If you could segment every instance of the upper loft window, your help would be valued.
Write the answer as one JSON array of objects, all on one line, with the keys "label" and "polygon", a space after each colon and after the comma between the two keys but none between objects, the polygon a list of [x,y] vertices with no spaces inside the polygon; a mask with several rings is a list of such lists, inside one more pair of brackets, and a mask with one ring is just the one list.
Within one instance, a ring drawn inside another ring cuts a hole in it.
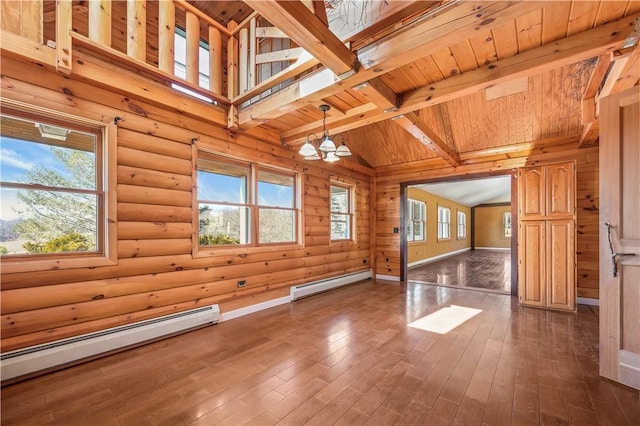
[{"label": "upper loft window", "polygon": [[[176,26],[174,41],[174,73],[176,77],[186,80],[186,31]],[[209,44],[203,40],[199,41],[199,62],[198,66],[199,72],[199,86],[206,89],[210,89],[210,65]],[[187,94],[209,103],[216,103],[214,100],[194,91],[176,84],[172,84],[173,88]]]},{"label": "upper loft window", "polygon": [[298,218],[296,174],[264,167],[256,164],[236,161],[201,152],[198,159],[197,183],[199,246],[243,245],[248,246],[290,243],[297,243]]},{"label": "upper loft window", "polygon": [[[104,186],[106,181],[105,140],[106,129],[91,126],[50,117],[46,114],[38,115],[5,109],[1,115],[0,146],[2,155],[0,173],[1,207],[0,250],[3,260],[3,269],[8,272],[15,269],[4,262],[20,258],[22,266],[29,265],[28,259],[50,259],[56,268],[65,268],[65,259],[72,259],[81,256],[91,267],[91,258],[106,259],[108,251],[107,236],[109,227],[106,220],[108,202]],[[46,263],[40,262],[40,268],[32,265],[28,270],[47,269]]]}]

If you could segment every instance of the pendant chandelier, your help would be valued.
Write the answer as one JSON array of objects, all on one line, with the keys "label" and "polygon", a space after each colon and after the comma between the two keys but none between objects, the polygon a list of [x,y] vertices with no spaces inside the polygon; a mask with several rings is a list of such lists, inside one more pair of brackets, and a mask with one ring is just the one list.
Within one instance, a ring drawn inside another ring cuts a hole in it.
[{"label": "pendant chandelier", "polygon": [[341,139],[338,148],[326,128],[326,113],[331,106],[323,104],[318,107],[323,114],[323,132],[320,140],[317,135],[312,133],[308,135],[306,141],[299,150],[299,154],[303,156],[305,160],[323,160],[327,162],[333,162],[338,161],[341,157],[352,156],[351,152],[345,143],[342,135],[336,135]]}]

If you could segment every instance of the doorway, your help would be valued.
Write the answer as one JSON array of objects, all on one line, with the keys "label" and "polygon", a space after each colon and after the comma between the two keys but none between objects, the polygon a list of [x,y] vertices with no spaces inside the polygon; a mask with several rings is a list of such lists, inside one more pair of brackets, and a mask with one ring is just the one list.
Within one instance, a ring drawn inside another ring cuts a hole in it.
[{"label": "doorway", "polygon": [[479,175],[443,180],[405,183],[401,187],[401,245],[402,279],[415,283],[477,290],[504,294],[517,295],[517,189],[515,172],[501,175]]}]

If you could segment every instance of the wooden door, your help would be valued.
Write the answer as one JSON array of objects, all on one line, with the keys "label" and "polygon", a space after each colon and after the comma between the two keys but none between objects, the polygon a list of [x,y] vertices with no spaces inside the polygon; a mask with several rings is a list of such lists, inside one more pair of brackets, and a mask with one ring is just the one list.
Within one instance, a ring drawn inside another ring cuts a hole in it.
[{"label": "wooden door", "polygon": [[547,217],[560,217],[564,218],[573,216],[575,212],[575,192],[574,188],[575,184],[575,162],[562,163],[547,165],[545,170],[546,178],[547,199],[546,201]]},{"label": "wooden door", "polygon": [[520,302],[524,305],[546,307],[546,288],[545,284],[546,278],[546,243],[545,220],[540,221],[522,221],[520,231],[519,267],[520,265],[519,276],[520,285],[519,290],[519,296]]},{"label": "wooden door", "polygon": [[522,169],[519,174],[520,188],[519,186],[520,202],[520,219],[529,219],[542,218],[545,214],[545,169],[543,165],[538,167],[530,167]]},{"label": "wooden door", "polygon": [[575,262],[575,224],[573,219],[548,220],[546,225],[547,239],[547,306],[553,308],[567,310],[575,310],[575,289],[576,285],[575,274],[576,265]]},{"label": "wooden door", "polygon": [[[600,219],[601,223],[600,252],[600,375],[640,390],[640,141],[640,91],[635,87],[603,99],[600,110]],[[628,253],[634,255],[616,256],[617,262],[614,275],[606,223],[610,225],[611,244],[615,253]]]}]

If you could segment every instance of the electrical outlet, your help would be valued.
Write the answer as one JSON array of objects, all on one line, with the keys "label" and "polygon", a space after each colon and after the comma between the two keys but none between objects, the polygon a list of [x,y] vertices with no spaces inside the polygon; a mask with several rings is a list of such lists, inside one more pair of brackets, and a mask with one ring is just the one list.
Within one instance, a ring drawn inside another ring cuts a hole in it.
[{"label": "electrical outlet", "polygon": [[237,287],[240,288],[245,287],[246,283],[246,280],[240,280],[238,281],[237,282]]}]

